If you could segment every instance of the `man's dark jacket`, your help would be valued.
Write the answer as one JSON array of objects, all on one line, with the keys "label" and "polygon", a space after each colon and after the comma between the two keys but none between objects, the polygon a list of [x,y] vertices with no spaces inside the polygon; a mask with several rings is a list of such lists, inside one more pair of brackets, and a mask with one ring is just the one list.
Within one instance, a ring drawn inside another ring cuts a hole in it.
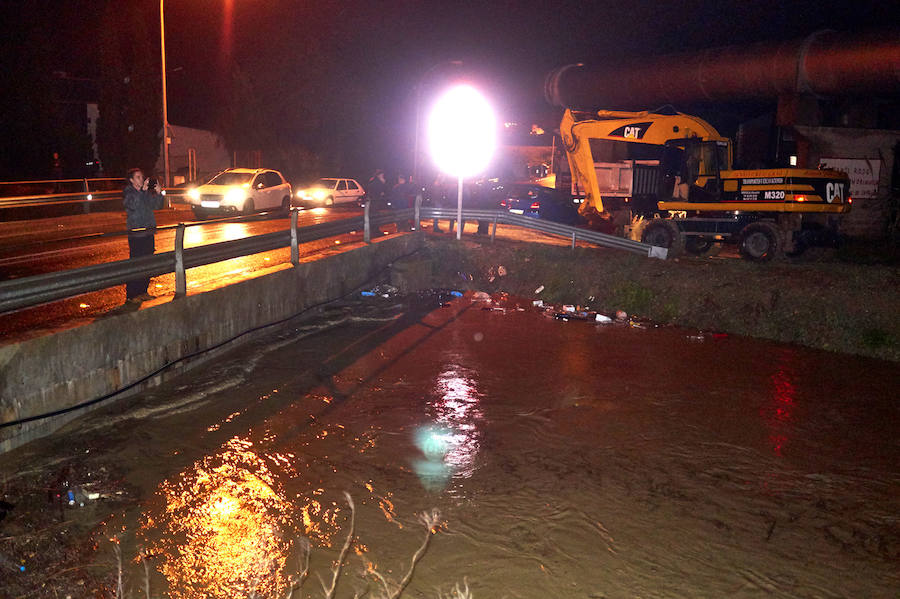
[{"label": "man's dark jacket", "polygon": [[155,194],[148,190],[143,191],[136,189],[130,182],[123,191],[124,199],[124,205],[127,215],[127,226],[129,229],[146,228],[156,228],[156,219],[153,211],[164,207],[164,197],[160,194]]}]

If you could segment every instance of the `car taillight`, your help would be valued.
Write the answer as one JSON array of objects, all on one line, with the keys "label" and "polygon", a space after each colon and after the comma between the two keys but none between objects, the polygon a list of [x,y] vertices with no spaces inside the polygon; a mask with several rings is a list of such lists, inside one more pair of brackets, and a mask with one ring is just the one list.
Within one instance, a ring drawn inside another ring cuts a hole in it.
[{"label": "car taillight", "polygon": [[503,199],[505,200],[501,200],[500,205],[502,207],[506,207],[507,205],[507,200]]},{"label": "car taillight", "polygon": [[531,209],[534,210],[539,210],[540,206],[540,202],[538,201],[536,201],[531,204]]}]

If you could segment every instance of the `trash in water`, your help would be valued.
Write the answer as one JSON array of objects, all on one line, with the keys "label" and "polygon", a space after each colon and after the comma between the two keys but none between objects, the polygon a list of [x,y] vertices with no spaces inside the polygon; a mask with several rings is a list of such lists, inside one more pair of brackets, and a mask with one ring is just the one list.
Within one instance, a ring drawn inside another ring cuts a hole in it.
[{"label": "trash in water", "polygon": [[595,317],[595,321],[599,323],[603,323],[605,324],[613,322],[613,319],[603,314],[598,313]]},{"label": "trash in water", "polygon": [[567,312],[569,311],[561,313],[555,313],[554,316],[555,319],[565,321],[573,320],[590,321],[594,320],[594,314],[586,312]]},{"label": "trash in water", "polygon": [[488,302],[492,300],[488,293],[482,291],[478,291],[473,294],[472,299],[476,301],[484,301]]},{"label": "trash in water", "polygon": [[2,554],[0,554],[0,564],[5,568],[13,569],[20,572],[25,572],[26,568],[24,565],[18,564],[6,557]]},{"label": "trash in water", "polygon": [[543,307],[543,300],[533,300],[532,305],[536,307]]},{"label": "trash in water", "polygon": [[463,293],[459,291],[453,290],[455,291],[450,291],[450,295],[451,295],[454,297],[462,297],[463,295]]},{"label": "trash in water", "polygon": [[564,305],[563,308],[564,312],[574,313],[576,310],[574,305]]},{"label": "trash in water", "polygon": [[388,284],[382,284],[376,286],[369,290],[361,292],[361,295],[367,297],[374,297],[379,296],[385,298],[395,295],[399,292],[398,288]]},{"label": "trash in water", "polygon": [[698,342],[703,342],[706,338],[701,334],[697,335],[687,335],[687,339],[691,341]]},{"label": "trash in water", "polygon": [[622,321],[627,320],[628,316],[626,312],[619,309],[616,313],[616,319]]},{"label": "trash in water", "polygon": [[507,275],[507,271],[504,266],[500,265],[499,267],[498,265],[497,272],[498,276],[502,277]]},{"label": "trash in water", "polygon": [[545,288],[543,285],[540,285],[539,287],[535,289],[534,293],[537,294],[541,293]]}]

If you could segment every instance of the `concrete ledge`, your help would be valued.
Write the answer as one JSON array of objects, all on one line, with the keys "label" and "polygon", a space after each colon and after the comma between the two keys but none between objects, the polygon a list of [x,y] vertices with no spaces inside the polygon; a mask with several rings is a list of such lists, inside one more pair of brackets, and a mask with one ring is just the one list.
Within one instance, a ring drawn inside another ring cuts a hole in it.
[{"label": "concrete ledge", "polygon": [[[293,316],[312,306],[339,298],[378,275],[390,263],[421,248],[422,235],[403,235],[379,239],[374,243],[215,290],[160,304],[144,310],[112,316],[81,327],[0,347],[0,423],[10,422],[67,408],[109,394],[145,377],[169,363],[216,346],[246,332]],[[8,451],[29,441],[46,435],[102,403],[71,411],[65,414],[0,429],[0,452]],[[124,397],[169,379],[211,357],[207,354],[181,362],[118,396]]]}]

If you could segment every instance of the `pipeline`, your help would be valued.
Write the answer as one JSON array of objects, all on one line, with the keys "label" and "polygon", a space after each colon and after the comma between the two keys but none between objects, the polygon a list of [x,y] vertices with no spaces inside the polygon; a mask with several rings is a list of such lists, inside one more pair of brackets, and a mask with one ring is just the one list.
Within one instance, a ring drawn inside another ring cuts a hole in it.
[{"label": "pipeline", "polygon": [[580,64],[560,67],[548,74],[545,83],[545,98],[554,106],[589,109],[598,107],[633,109],[637,106],[686,102],[770,98],[793,94],[810,94],[822,96],[849,96],[868,94],[883,96],[900,95],[900,32],[885,33],[851,37],[831,31],[822,31],[799,40],[725,47],[662,57],[636,59],[618,64],[586,67]]}]

